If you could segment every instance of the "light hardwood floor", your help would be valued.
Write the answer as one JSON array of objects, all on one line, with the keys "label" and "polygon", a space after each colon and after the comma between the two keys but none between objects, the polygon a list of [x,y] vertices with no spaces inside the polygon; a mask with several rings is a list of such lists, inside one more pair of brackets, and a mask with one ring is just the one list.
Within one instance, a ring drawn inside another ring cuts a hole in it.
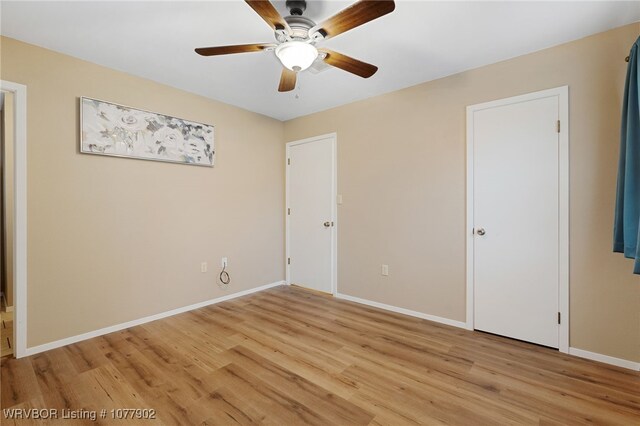
[{"label": "light hardwood floor", "polygon": [[0,311],[0,357],[9,356],[13,354],[13,312]]},{"label": "light hardwood floor", "polygon": [[[310,424],[334,425],[474,424],[603,424],[640,425],[640,374],[562,354],[546,348],[476,332],[471,332],[343,301],[293,287],[280,287],[18,360],[1,361],[1,407],[77,409],[155,408],[159,424],[236,424],[261,423],[279,425]],[[129,424],[107,419],[97,423]]]}]

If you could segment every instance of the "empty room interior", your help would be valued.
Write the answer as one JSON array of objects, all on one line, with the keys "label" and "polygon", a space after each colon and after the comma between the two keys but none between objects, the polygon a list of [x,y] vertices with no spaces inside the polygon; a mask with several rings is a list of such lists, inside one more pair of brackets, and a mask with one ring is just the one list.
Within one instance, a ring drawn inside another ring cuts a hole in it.
[{"label": "empty room interior", "polygon": [[640,425],[640,2],[333,0],[135,1],[1,1],[0,6],[0,424],[317,425]]}]

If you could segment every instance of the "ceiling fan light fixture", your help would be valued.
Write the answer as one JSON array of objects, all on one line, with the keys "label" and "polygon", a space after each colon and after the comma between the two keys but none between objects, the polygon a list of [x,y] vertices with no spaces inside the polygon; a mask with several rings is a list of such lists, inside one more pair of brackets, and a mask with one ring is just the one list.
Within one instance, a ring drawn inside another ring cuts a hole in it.
[{"label": "ceiling fan light fixture", "polygon": [[309,43],[302,41],[293,40],[280,44],[275,50],[276,55],[283,65],[285,67],[290,70],[298,72],[309,68],[318,56],[318,52],[315,46]]}]

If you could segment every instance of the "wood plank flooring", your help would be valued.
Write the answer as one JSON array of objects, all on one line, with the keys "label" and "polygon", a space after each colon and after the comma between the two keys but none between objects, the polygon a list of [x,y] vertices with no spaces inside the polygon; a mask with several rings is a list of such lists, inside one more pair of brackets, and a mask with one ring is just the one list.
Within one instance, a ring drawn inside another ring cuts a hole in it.
[{"label": "wood plank flooring", "polygon": [[0,311],[0,357],[9,356],[13,354],[13,312]]},{"label": "wood plank flooring", "polygon": [[[183,424],[364,425],[445,424],[468,425],[527,424],[599,424],[640,425],[640,373],[564,355],[553,350],[477,332],[471,332],[352,303],[297,288],[284,286],[128,329],[19,360],[1,360],[1,408],[45,408],[93,410],[127,408],[156,409],[156,421],[102,419],[76,422],[90,424]],[[33,424],[72,424],[67,419]],[[3,418],[1,424],[13,424],[12,420]]]}]

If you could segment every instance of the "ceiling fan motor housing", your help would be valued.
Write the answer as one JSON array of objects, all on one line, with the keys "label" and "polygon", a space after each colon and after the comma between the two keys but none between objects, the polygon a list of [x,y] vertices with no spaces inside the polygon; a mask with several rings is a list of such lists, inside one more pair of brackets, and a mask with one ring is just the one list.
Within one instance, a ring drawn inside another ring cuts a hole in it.
[{"label": "ceiling fan motor housing", "polygon": [[[315,22],[308,18],[300,16],[291,15],[284,18],[287,23],[291,29],[292,33],[290,35],[291,38],[298,39],[307,39],[309,35],[309,30],[315,26]],[[278,39],[278,34],[276,31],[276,37],[279,41],[283,41]]]}]

